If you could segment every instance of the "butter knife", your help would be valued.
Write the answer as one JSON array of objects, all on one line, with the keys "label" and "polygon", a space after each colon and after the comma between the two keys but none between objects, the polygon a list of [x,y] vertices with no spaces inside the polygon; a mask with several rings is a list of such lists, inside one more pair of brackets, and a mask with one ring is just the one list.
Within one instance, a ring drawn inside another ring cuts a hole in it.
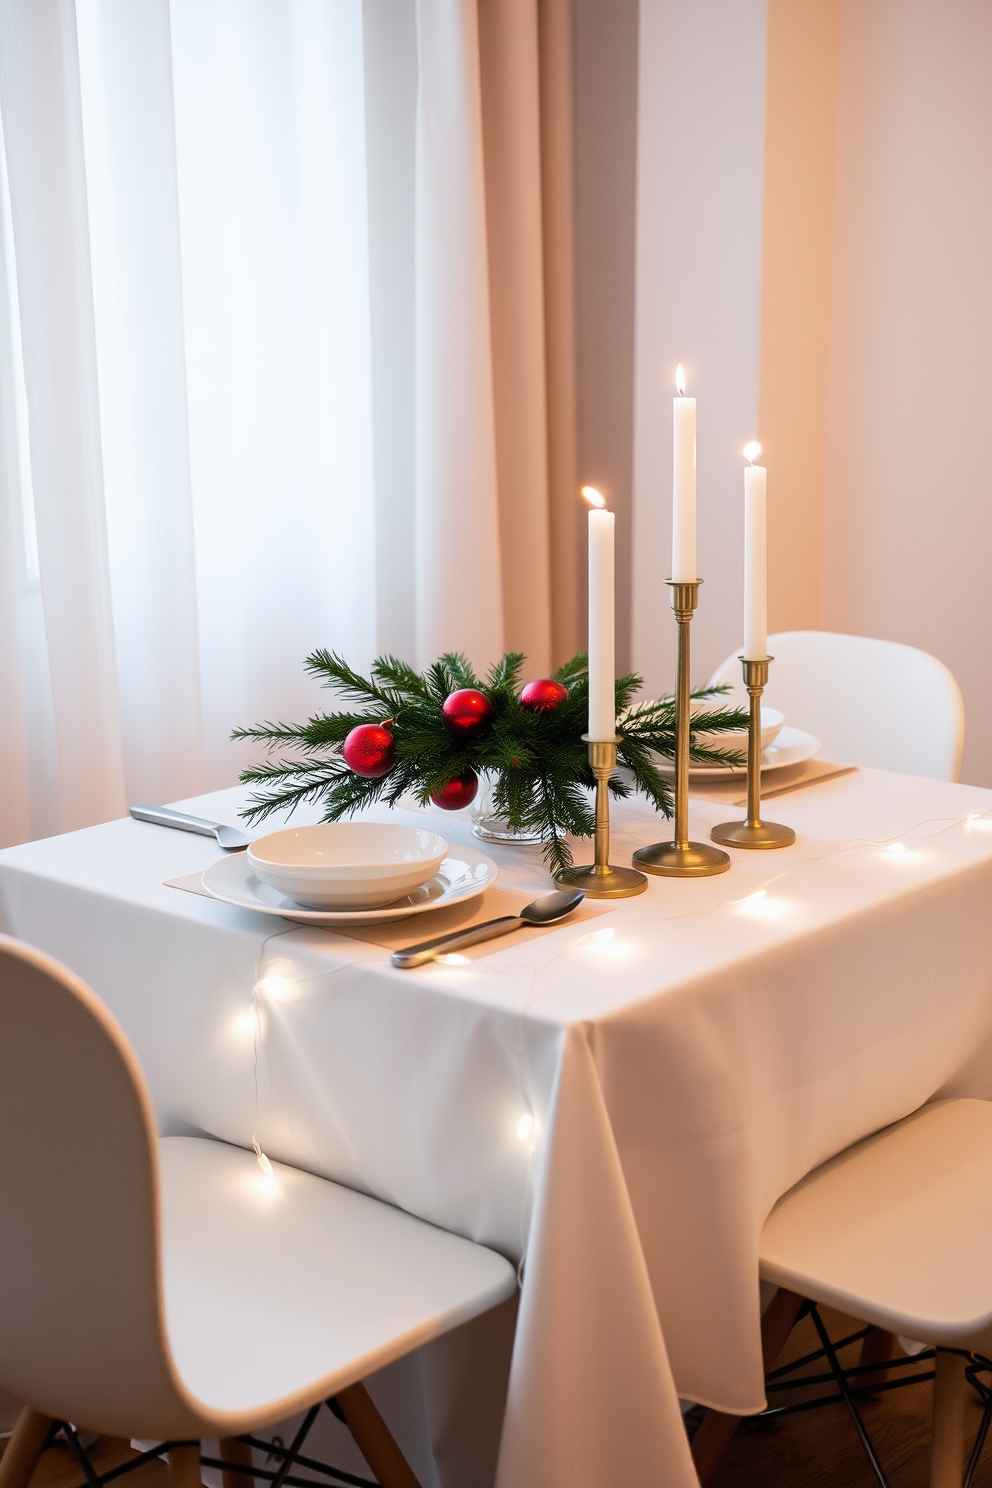
[{"label": "butter knife", "polygon": [[221,847],[234,851],[247,848],[253,839],[240,830],[223,824],[183,813],[167,807],[148,805],[136,805],[129,808],[131,816],[135,819],[202,835],[214,837]]}]

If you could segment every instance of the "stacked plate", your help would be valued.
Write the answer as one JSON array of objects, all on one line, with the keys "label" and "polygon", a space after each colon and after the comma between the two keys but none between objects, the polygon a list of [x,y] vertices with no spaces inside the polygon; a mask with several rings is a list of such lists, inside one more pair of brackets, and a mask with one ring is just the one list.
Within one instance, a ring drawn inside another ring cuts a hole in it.
[{"label": "stacked plate", "polygon": [[213,897],[237,906],[306,923],[341,925],[395,920],[470,899],[484,891],[499,876],[495,862],[471,848],[451,848],[445,839],[427,829],[371,822],[344,822],[283,830],[254,841],[245,854],[233,853],[210,866],[203,875],[202,885]]},{"label": "stacked plate", "polygon": [[[802,763],[816,755],[821,747],[819,741],[809,733],[786,724],[782,712],[762,706],[762,773]],[[720,766],[690,763],[689,778],[695,781],[713,781],[747,775],[748,730],[697,735],[697,746],[732,751],[741,755],[740,763]],[[655,756],[658,768],[668,778],[674,778],[674,763],[669,756]],[[693,714],[713,709],[713,701],[700,699],[691,704]]]}]

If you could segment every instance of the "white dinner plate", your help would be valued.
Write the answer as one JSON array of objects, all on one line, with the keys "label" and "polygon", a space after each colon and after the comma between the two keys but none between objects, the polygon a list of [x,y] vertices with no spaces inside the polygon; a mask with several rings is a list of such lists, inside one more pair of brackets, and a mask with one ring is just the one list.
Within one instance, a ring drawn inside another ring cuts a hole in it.
[{"label": "white dinner plate", "polygon": [[364,911],[352,909],[334,911],[307,909],[256,878],[245,852],[237,852],[215,862],[202,875],[202,886],[211,896],[229,904],[307,924],[328,925],[353,925],[392,921],[451,905],[477,896],[496,881],[499,869],[493,860],[476,849],[453,846],[432,880],[390,905]]},{"label": "white dinner plate", "polygon": [[[783,725],[774,742],[762,752],[761,773],[801,763],[815,756],[820,750],[820,742],[812,735],[800,729],[787,725]],[[745,762],[735,766],[689,766],[689,777],[691,781],[710,781],[747,776],[747,766]],[[658,760],[658,767],[661,773],[670,779],[674,777],[674,765],[669,759]]]}]

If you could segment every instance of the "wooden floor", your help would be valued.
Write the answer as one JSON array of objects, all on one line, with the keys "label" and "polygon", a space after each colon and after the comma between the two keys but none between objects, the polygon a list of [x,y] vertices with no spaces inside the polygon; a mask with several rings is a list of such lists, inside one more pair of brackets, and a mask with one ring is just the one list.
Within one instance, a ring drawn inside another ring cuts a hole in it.
[{"label": "wooden floor", "polygon": [[[711,1482],[711,1488],[876,1488],[877,1483],[843,1403],[784,1418],[772,1426],[745,1426],[739,1430]],[[925,1488],[928,1482],[931,1384],[889,1392],[862,1405],[862,1413],[893,1488]],[[56,1444],[45,1453],[32,1481],[32,1488],[77,1488],[82,1476],[68,1447]],[[120,1479],[121,1488],[167,1488],[167,1469],[161,1461],[153,1461]],[[132,1455],[128,1442],[104,1437],[90,1450],[95,1466],[101,1472]],[[818,1347],[812,1325],[807,1318],[794,1331],[780,1362],[800,1357]],[[992,1488],[992,1431],[974,1481],[975,1488]],[[824,1312],[833,1338],[858,1326],[838,1315]],[[968,1406],[969,1445],[979,1422],[980,1408],[976,1400]],[[845,1362],[855,1363],[856,1346],[843,1355]],[[794,1397],[783,1393],[776,1402],[784,1404]]]},{"label": "wooden floor", "polygon": [[[43,1454],[32,1480],[32,1488],[75,1488],[83,1482],[83,1476],[75,1457],[67,1445],[56,1443]],[[138,1454],[132,1451],[129,1441],[115,1438],[102,1437],[89,1450],[90,1459],[96,1471],[101,1473]],[[156,1459],[113,1481],[123,1488],[168,1488],[168,1471],[164,1462]]]},{"label": "wooden floor", "polygon": [[[710,1482],[710,1488],[878,1488],[878,1483],[845,1405],[838,1403],[780,1419],[777,1423],[746,1425],[739,1430]],[[932,1383],[887,1392],[858,1405],[892,1488],[927,1488],[929,1472],[930,1418]],[[819,1347],[811,1321],[805,1318],[795,1329],[779,1362],[799,1358]],[[992,1488],[992,1430],[973,1482],[975,1488]],[[830,1335],[836,1339],[856,1330],[859,1324],[823,1308]],[[982,1413],[976,1397],[970,1390],[973,1402],[968,1405],[968,1452]],[[857,1344],[840,1355],[845,1364],[857,1363]],[[773,1402],[784,1405],[801,1396],[783,1392]],[[822,1360],[805,1372],[824,1372]]]}]

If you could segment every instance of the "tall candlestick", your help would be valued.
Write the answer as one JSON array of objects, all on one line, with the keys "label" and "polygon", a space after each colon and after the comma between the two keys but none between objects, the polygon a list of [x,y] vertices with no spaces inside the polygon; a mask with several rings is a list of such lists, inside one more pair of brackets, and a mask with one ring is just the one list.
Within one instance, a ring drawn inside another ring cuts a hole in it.
[{"label": "tall candlestick", "polygon": [[693,582],[696,578],[696,400],[685,396],[685,378],[683,366],[679,362],[676,374],[677,397],[673,401],[673,533],[671,578],[676,582]]},{"label": "tall candlestick", "polygon": [[766,545],[766,468],[753,464],[762,447],[753,441],[746,448],[744,453],[749,462],[744,471],[744,641],[743,658],[748,661],[764,660],[767,655],[767,568]]},{"label": "tall candlestick", "polygon": [[614,514],[606,511],[603,497],[593,487],[583,487],[583,494],[593,507],[588,514],[588,662],[589,696],[588,737],[590,741],[614,741],[616,733],[615,686]]}]

